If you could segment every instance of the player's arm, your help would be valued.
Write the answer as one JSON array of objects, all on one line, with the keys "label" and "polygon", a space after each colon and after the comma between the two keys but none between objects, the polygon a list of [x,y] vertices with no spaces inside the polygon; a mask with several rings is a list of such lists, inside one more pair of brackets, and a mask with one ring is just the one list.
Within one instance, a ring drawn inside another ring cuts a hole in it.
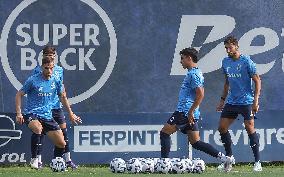
[{"label": "player's arm", "polygon": [[16,122],[20,124],[23,124],[24,122],[24,121],[21,110],[22,98],[25,94],[23,91],[19,90],[16,95],[15,98],[16,115]]},{"label": "player's arm", "polygon": [[66,109],[69,115],[70,121],[74,124],[82,123],[81,118],[75,115],[73,112],[69,103],[65,89],[65,87],[63,87],[63,90],[59,95],[60,100],[63,105]]},{"label": "player's arm", "polygon": [[256,74],[252,76],[252,80],[254,81],[255,85],[254,97],[254,101],[252,107],[252,112],[255,113],[258,111],[259,105],[259,99],[261,88],[261,80],[259,75],[257,74]]},{"label": "player's arm", "polygon": [[228,78],[225,74],[225,82],[223,87],[223,91],[221,97],[220,96],[220,101],[216,109],[218,111],[222,111],[223,108],[225,103],[226,98],[228,94],[229,88],[229,83]]},{"label": "player's arm", "polygon": [[204,88],[202,87],[196,87],[195,89],[196,97],[190,109],[189,108],[188,116],[189,122],[190,124],[194,124],[194,111],[201,103],[204,97]]}]

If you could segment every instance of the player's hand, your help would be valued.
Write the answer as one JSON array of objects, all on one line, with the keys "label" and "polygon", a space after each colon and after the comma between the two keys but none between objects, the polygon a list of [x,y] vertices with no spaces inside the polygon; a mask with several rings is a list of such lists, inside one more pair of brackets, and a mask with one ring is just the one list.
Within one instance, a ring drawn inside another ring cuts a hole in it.
[{"label": "player's hand", "polygon": [[254,102],[252,106],[252,113],[255,114],[258,112],[259,108],[259,107],[258,103]]},{"label": "player's hand", "polygon": [[21,125],[24,123],[24,119],[22,115],[23,114],[17,114],[16,117],[16,122]]},{"label": "player's hand", "polygon": [[190,111],[188,114],[188,120],[190,125],[194,125],[195,124],[194,120],[194,116],[193,112],[191,113]]},{"label": "player's hand", "polygon": [[71,121],[73,125],[78,125],[78,123],[82,123],[82,121],[80,117],[73,113],[70,115],[70,121]]},{"label": "player's hand", "polygon": [[217,112],[221,112],[223,110],[225,103],[225,101],[224,100],[220,100],[219,104],[217,105],[216,110]]}]

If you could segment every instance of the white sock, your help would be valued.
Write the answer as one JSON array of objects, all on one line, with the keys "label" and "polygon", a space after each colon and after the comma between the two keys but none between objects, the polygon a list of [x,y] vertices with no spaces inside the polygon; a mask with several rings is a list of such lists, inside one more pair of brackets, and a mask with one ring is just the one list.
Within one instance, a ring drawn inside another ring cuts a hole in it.
[{"label": "white sock", "polygon": [[38,161],[41,162],[42,162],[41,157],[41,155],[37,155]]},{"label": "white sock", "polygon": [[70,152],[66,152],[65,154],[65,158],[66,162],[67,162],[71,161],[71,157]]}]

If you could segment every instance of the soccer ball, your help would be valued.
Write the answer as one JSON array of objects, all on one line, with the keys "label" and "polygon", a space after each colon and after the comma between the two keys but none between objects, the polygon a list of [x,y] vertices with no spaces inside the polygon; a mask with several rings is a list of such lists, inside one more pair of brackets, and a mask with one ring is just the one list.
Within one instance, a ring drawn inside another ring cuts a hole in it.
[{"label": "soccer ball", "polygon": [[142,165],[138,158],[133,158],[129,159],[126,163],[126,168],[129,173],[140,173],[142,169]]},{"label": "soccer ball", "polygon": [[196,158],[198,159],[194,159],[193,162],[194,166],[193,173],[201,173],[205,171],[205,163],[202,159]]},{"label": "soccer ball", "polygon": [[66,165],[64,159],[61,157],[56,157],[54,160],[53,158],[50,164],[50,168],[54,171],[52,172],[62,172],[66,171]]},{"label": "soccer ball", "polygon": [[110,163],[110,170],[114,173],[124,173],[126,169],[126,165],[125,161],[121,158],[114,158]]},{"label": "soccer ball", "polygon": [[194,168],[194,164],[193,164],[192,160],[191,160],[187,158],[185,159],[183,159],[185,163],[186,169],[184,170],[188,173],[191,173],[192,172]]},{"label": "soccer ball", "polygon": [[156,166],[155,164],[155,168],[156,172],[161,173],[168,173],[170,172],[172,168],[172,164],[170,159],[168,158],[162,158],[158,160]]},{"label": "soccer ball", "polygon": [[175,158],[171,160],[172,164],[172,170],[171,172],[175,174],[181,174],[185,172],[186,168],[186,164],[184,160],[185,159]]},{"label": "soccer ball", "polygon": [[148,158],[144,159],[140,160],[140,161],[142,165],[142,169],[141,169],[143,173],[153,173],[154,171],[154,160],[151,159],[151,158]]}]

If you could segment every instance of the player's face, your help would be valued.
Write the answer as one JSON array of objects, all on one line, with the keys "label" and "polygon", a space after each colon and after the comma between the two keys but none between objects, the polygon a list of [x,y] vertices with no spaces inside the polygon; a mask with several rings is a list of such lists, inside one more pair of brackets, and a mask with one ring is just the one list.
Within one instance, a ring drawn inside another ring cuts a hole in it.
[{"label": "player's face", "polygon": [[191,67],[192,63],[192,60],[190,56],[181,55],[181,59],[180,63],[181,63],[183,68],[186,69],[190,67]]},{"label": "player's face", "polygon": [[42,66],[42,72],[45,79],[50,79],[50,78],[52,75],[54,67],[54,62],[50,62],[52,63],[47,63],[43,65]]},{"label": "player's face", "polygon": [[180,62],[182,66],[184,69],[188,68],[188,63],[189,57],[184,55],[181,55],[181,61]]},{"label": "player's face", "polygon": [[229,44],[225,44],[225,48],[228,55],[230,57],[234,58],[238,57],[238,46],[231,43]]}]

